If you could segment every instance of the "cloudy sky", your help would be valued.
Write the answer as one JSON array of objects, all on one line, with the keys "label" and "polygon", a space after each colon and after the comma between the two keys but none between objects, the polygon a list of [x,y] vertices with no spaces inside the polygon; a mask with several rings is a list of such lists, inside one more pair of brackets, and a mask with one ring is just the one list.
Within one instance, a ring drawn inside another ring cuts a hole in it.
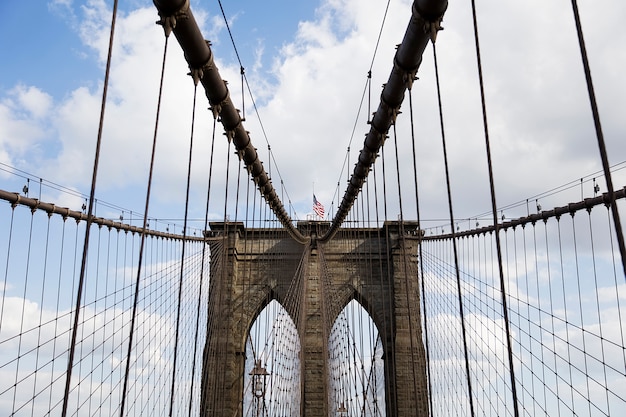
[{"label": "cloudy sky", "polygon": [[[348,174],[344,162],[355,163],[367,126],[367,105],[358,110],[372,66],[372,111],[377,107],[380,90],[391,69],[395,45],[401,41],[412,8],[408,0],[391,0],[378,50],[373,57],[387,2],[380,0],[335,0],[305,1],[273,0],[269,1],[224,1],[224,8],[258,111],[258,118],[246,93],[246,127],[282,197],[281,179],[300,219],[311,212],[312,189],[327,209],[343,192]],[[599,155],[569,0],[507,2],[500,0],[482,0],[477,10],[498,201],[509,218],[526,215],[525,199],[538,199],[545,209],[592,196],[594,176],[604,192]],[[0,184],[0,189],[19,192],[30,178],[30,196],[79,210],[90,187],[110,24],[112,0],[41,0],[28,2],[0,1]],[[164,40],[162,28],[156,25],[157,12],[150,0],[120,1],[97,187],[97,215],[115,218],[143,211]],[[448,146],[456,220],[475,218],[489,211],[490,204],[470,1],[451,1],[437,43],[446,137]],[[626,185],[626,84],[624,77],[626,62],[626,2],[580,0],[580,10],[610,163],[615,166],[614,182],[617,189]],[[180,48],[172,41],[168,51],[150,217],[181,224],[183,216],[193,88]],[[414,90],[417,154],[423,219],[431,226],[446,224],[447,205],[432,50],[428,47]],[[230,82],[232,100],[241,108],[240,67],[217,1],[190,1],[205,37],[210,40],[222,77]],[[212,122],[202,93],[197,104],[190,210],[192,218],[203,219]],[[217,136],[211,217],[222,219],[227,143],[219,130]],[[403,195],[412,196],[412,167],[407,104],[398,122]],[[410,198],[404,198],[406,219],[415,216]],[[397,199],[389,198],[390,219],[397,215]],[[231,200],[237,163],[231,157]],[[46,185],[39,194],[39,177]]]},{"label": "cloudy sky", "polygon": [[[327,0],[304,2],[273,0],[269,2],[224,1],[224,8],[259,114],[254,113],[250,96],[245,94],[246,127],[280,194],[281,179],[300,219],[310,212],[312,190],[327,208],[343,193],[348,173],[342,169],[350,146],[350,166],[355,162],[367,130],[367,105],[359,109],[387,2],[379,0]],[[593,195],[592,178],[597,177],[602,191],[607,190],[598,172],[601,166],[569,0],[510,2],[484,0],[477,6],[489,125],[499,206],[504,206],[540,195],[544,209]],[[31,196],[38,197],[38,177],[87,195],[90,185],[111,16],[112,0],[42,0],[34,2],[3,2],[0,7],[4,22],[0,29],[0,188],[18,192],[27,180],[12,173],[16,169],[32,174]],[[120,1],[96,197],[121,208],[100,207],[98,215],[116,217],[121,210],[143,211],[164,38],[153,3],[146,0]],[[465,220],[490,210],[485,150],[470,6],[470,1],[451,1],[437,43],[444,117],[456,218]],[[611,165],[623,168],[626,157],[626,83],[623,76],[626,57],[625,3],[615,0],[600,2],[580,1],[581,15]],[[168,52],[150,217],[179,220],[183,214],[193,89],[179,45],[172,41]],[[447,209],[432,50],[428,48],[413,92],[423,217],[438,223]],[[205,38],[211,40],[218,67],[231,88],[231,97],[239,108],[242,101],[239,65],[217,1],[190,1]],[[396,0],[391,2],[372,69],[372,112],[377,106],[381,87],[391,71],[394,47],[401,40],[410,15],[410,1]],[[192,181],[191,217],[203,217],[212,122],[202,93],[197,104]],[[403,193],[412,194],[408,104],[406,100],[398,124]],[[214,181],[219,190],[224,188],[226,141],[218,130]],[[78,209],[84,200],[44,186],[41,199]],[[549,197],[541,193],[572,183],[575,188]],[[527,214],[524,205],[506,210],[509,218]],[[214,217],[222,216],[221,191],[216,191]],[[626,185],[624,169],[615,172],[616,189]]]}]

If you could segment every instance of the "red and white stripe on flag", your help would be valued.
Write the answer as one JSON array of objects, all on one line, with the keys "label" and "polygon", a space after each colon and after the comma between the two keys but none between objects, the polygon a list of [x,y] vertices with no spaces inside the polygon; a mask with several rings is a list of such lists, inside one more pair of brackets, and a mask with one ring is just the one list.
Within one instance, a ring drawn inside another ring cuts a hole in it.
[{"label": "red and white stripe on flag", "polygon": [[316,198],[314,194],[313,197],[313,209],[317,216],[324,218],[324,207]]}]

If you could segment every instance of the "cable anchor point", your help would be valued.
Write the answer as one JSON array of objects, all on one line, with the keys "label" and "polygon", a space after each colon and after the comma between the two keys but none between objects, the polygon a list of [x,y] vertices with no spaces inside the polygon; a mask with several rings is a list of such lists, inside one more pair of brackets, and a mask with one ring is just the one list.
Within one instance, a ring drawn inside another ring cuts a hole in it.
[{"label": "cable anchor point", "polygon": [[160,13],[159,14],[160,20],[157,21],[156,24],[161,25],[164,29],[165,35],[167,39],[176,26],[178,19],[188,19],[187,11],[189,10],[189,0],[185,0],[182,6],[176,11],[170,15],[166,16]]},{"label": "cable anchor point", "polygon": [[192,78],[195,86],[197,86],[201,79],[203,78],[204,74],[204,68],[197,68],[193,69],[190,69],[190,72],[186,75],[190,75]]},{"label": "cable anchor point", "polygon": [[413,19],[415,19],[415,23],[419,24],[423,24],[424,33],[430,34],[431,43],[435,43],[438,31],[443,30],[441,23],[443,19],[443,15],[447,7],[447,0],[444,5],[440,5],[444,7],[437,7],[433,8],[428,6],[424,9],[421,8],[417,1],[413,3],[412,12]]}]

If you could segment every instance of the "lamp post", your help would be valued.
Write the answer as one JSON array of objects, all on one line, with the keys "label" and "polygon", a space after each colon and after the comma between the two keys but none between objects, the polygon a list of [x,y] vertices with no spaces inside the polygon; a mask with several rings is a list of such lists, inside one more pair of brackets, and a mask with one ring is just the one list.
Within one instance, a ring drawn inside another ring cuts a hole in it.
[{"label": "lamp post", "polygon": [[[259,360],[255,360],[255,365],[249,374],[252,378],[252,388],[253,394],[256,399],[257,407],[257,416],[259,415],[261,408],[265,408],[265,403],[264,399],[266,391],[266,379],[269,374],[266,369],[262,365],[261,359],[257,359]],[[259,401],[262,401],[262,407],[259,407]]]},{"label": "lamp post", "polygon": [[347,407],[346,409],[345,404],[342,400],[342,402],[338,409],[337,410],[337,414],[339,417],[343,417],[347,416],[348,412]]}]

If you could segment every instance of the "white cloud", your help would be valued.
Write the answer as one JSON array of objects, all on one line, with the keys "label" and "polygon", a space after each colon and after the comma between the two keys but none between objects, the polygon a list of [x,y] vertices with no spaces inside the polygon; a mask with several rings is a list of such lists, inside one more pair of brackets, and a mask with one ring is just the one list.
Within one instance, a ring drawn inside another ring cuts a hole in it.
[{"label": "white cloud", "polygon": [[[570,6],[565,0],[549,3],[538,0],[515,3],[492,0],[480,3],[478,13],[490,132],[499,203],[519,200],[598,170],[600,166]],[[246,98],[247,128],[277,186],[276,162],[301,218],[310,207],[313,181],[317,196],[329,208],[337,181],[342,195],[348,173],[339,174],[350,144],[349,173],[358,155],[367,126],[367,105],[357,115],[385,4],[352,0],[322,1],[314,19],[300,22],[295,38],[285,41],[269,70],[260,66],[263,55],[275,49],[261,41],[252,44],[257,54],[248,76],[275,159],[269,158],[261,126],[253,114],[250,99]],[[109,201],[135,209],[142,208],[154,127],[164,35],[155,23],[157,11],[145,1],[140,8],[119,12],[99,171],[98,193]],[[23,84],[14,87],[0,97],[0,162],[23,168],[77,190],[87,190],[91,180],[102,89],[103,76],[60,97],[51,97],[44,88]],[[469,2],[450,2],[437,48],[456,216],[465,217],[484,212],[489,205],[482,121]],[[626,86],[622,79],[626,56],[626,32],[621,21],[626,12],[626,4],[612,0],[601,5],[582,4],[581,13],[606,140],[612,163],[626,160],[625,120]],[[190,132],[192,84],[179,46],[170,38],[156,156],[152,211],[164,217],[182,217]],[[432,52],[429,46],[413,92],[423,217],[441,219],[447,212]],[[91,0],[78,6],[68,0],[55,0],[49,6],[65,16],[83,42],[86,54],[104,68],[108,45],[110,14],[108,2]],[[392,3],[373,71],[370,112],[376,109],[381,88],[391,70],[395,43],[400,43],[410,15],[410,1]],[[203,92],[199,90],[195,133],[191,211],[196,214],[203,212],[206,187],[212,121]],[[471,314],[467,321],[487,334],[471,352],[484,359],[502,361],[502,321]],[[400,151],[401,179],[405,195],[413,195],[408,105],[406,100],[397,126]],[[217,133],[211,213],[222,216],[227,144],[219,129]],[[222,16],[191,7],[207,38],[226,49],[228,41]],[[223,78],[230,81],[232,100],[241,104],[239,65],[227,56],[215,56]],[[433,366],[434,373],[463,369],[458,350],[442,351]],[[441,313],[433,323],[450,334],[459,335],[459,319]],[[454,295],[455,282],[445,277],[433,291],[443,298]],[[578,189],[566,196],[543,202],[544,209],[580,198]],[[388,172],[394,172],[393,137],[385,148]],[[55,204],[78,205],[83,200],[52,195]],[[35,303],[25,303],[29,318],[41,313]],[[146,349],[144,360],[160,360],[155,349]],[[397,201],[389,199],[389,218],[396,218]],[[405,199],[405,218],[414,217],[415,209]],[[517,277],[511,276],[510,293],[519,294]],[[605,327],[607,333],[622,324],[613,319]],[[463,283],[463,294],[471,297],[476,290]],[[537,300],[522,292],[519,303]],[[143,316],[142,320],[159,323],[160,318]],[[540,273],[529,266],[529,272],[545,275],[543,261]],[[601,297],[612,291],[600,288]],[[358,115],[354,138],[349,142]],[[233,156],[230,167],[238,165]],[[620,285],[620,301],[625,297]],[[238,25],[237,15],[230,23]]]},{"label": "white cloud", "polygon": [[44,117],[52,109],[52,97],[46,93],[35,87],[26,87],[22,85],[18,85],[14,91],[16,98],[19,102],[19,105],[32,116],[37,119]]},{"label": "white cloud", "polygon": [[[498,199],[502,205],[594,171],[600,168],[569,4],[564,3],[545,5],[535,0],[532,4],[512,5],[489,2],[479,6],[480,35]],[[279,184],[276,162],[290,196],[303,216],[310,207],[311,184],[315,181],[316,195],[328,208],[338,180],[341,196],[348,173],[339,177],[352,133],[385,5],[344,0],[321,2],[314,19],[300,22],[294,39],[285,41],[268,74],[261,64],[261,55],[277,49],[268,47],[260,37],[254,45],[257,55],[247,74],[262,118],[263,131],[253,112],[250,97],[246,98],[246,125],[267,169],[273,167],[274,184]],[[147,179],[163,43],[162,29],[154,24],[156,13],[153,7],[122,11],[118,16],[98,186],[101,192],[142,194]],[[484,211],[489,201],[476,69],[469,4],[450,4],[437,43],[451,174],[457,217],[466,217]],[[102,87],[78,88],[58,103],[42,100],[45,92],[23,87],[30,117],[21,124],[15,111],[3,106],[5,125],[33,129],[30,118],[51,120],[56,146],[47,147],[40,164],[45,175],[85,190],[90,180]],[[181,52],[173,37],[169,50],[156,157],[154,198],[159,202],[183,200],[190,126],[191,86]],[[619,72],[620,62],[626,62],[619,40],[626,36],[614,21],[619,12],[606,16],[585,8],[581,10],[608,144],[613,163],[626,159],[626,149],[619,138],[626,127],[620,116],[624,94]],[[430,198],[423,203],[423,217],[438,218],[446,203],[431,48],[427,49],[414,94],[420,189]],[[381,84],[385,82],[392,66],[393,46],[401,41],[409,17],[410,1],[391,5],[373,69],[371,112],[377,107]],[[102,0],[91,0],[74,9],[77,31],[88,49],[95,52],[101,67],[105,64],[111,12]],[[192,195],[203,196],[206,180],[211,117],[206,110],[206,98],[199,94]],[[404,194],[412,195],[412,154],[405,149],[410,140],[407,101],[398,122],[401,177]],[[222,17],[194,7],[196,18],[211,42],[227,47]],[[241,108],[239,64],[215,56],[223,78],[230,81],[232,100]],[[360,113],[350,148],[350,173],[367,130],[365,106]],[[214,183],[224,184],[224,141],[219,130]],[[3,146],[3,159],[17,164],[19,149]],[[387,163],[394,169],[392,140],[387,142]],[[405,198],[405,218],[414,216],[410,198]],[[267,134],[275,160],[270,162],[263,132]],[[389,217],[396,217],[397,203],[389,201]],[[18,134],[37,138],[32,141],[42,143],[36,131]],[[610,27],[611,37],[600,31],[598,27]],[[238,14],[229,22],[236,29]],[[70,2],[54,5],[70,8]],[[610,7],[624,8],[615,1]]]},{"label": "white cloud", "polygon": [[19,85],[8,92],[7,96],[0,101],[0,150],[12,160],[29,159],[37,156],[37,150],[47,139],[47,131],[46,118],[52,107],[52,99],[49,95],[37,88],[30,86]]}]

